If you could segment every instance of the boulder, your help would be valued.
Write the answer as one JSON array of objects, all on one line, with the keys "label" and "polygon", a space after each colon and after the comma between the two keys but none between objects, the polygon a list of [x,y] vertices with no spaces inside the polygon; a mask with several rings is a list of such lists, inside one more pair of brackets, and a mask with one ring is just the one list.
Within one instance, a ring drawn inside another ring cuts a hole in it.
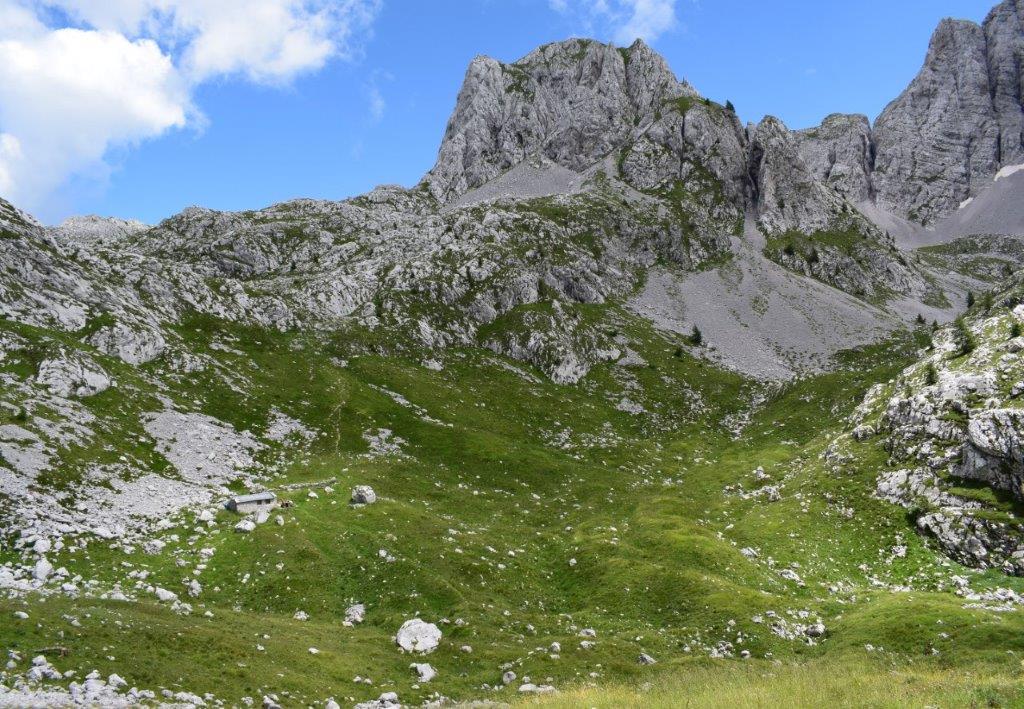
[{"label": "boulder", "polygon": [[403,651],[425,654],[433,652],[439,645],[442,635],[440,629],[434,624],[426,622],[418,618],[407,620],[400,628],[395,637],[395,641]]},{"label": "boulder", "polygon": [[375,503],[378,497],[372,487],[365,485],[360,485],[353,488],[351,496],[351,504],[358,505],[366,505]]},{"label": "boulder", "polygon": [[108,389],[112,383],[110,378],[98,364],[81,355],[64,354],[59,357],[44,360],[39,366],[35,380],[55,395],[67,398],[75,397],[84,398],[98,394]]},{"label": "boulder", "polygon": [[256,528],[256,523],[250,519],[243,519],[234,526],[235,532],[242,533],[252,533]]},{"label": "boulder", "polygon": [[40,558],[36,563],[33,569],[33,577],[38,581],[44,581],[53,573],[53,566],[46,558]]},{"label": "boulder", "polygon": [[360,603],[349,606],[346,610],[344,624],[350,626],[362,623],[364,621],[366,609],[364,604]]}]

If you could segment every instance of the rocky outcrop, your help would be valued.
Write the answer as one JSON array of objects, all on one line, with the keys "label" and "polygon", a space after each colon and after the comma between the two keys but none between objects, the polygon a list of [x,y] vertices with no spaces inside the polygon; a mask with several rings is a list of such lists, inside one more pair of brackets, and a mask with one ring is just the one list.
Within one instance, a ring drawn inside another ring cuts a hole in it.
[{"label": "rocky outcrop", "polygon": [[49,234],[59,243],[70,246],[77,244],[113,243],[136,234],[149,228],[149,226],[136,220],[129,220],[91,215],[70,217],[57,226],[48,229]]},{"label": "rocky outcrop", "polygon": [[979,480],[1024,500],[1024,410],[1000,408],[979,412],[970,419],[967,429],[967,443],[956,471],[964,478]]},{"label": "rocky outcrop", "polygon": [[874,163],[872,129],[869,119],[862,115],[832,114],[825,119],[819,127],[796,132],[800,156],[813,178],[855,204],[874,198],[872,178]]},{"label": "rocky outcrop", "polygon": [[919,530],[932,536],[950,556],[970,566],[997,568],[1016,575],[1024,575],[1024,523],[1015,515],[1024,496],[1024,411],[1018,406],[1024,390],[1024,339],[1015,336],[1024,320],[1024,280],[1019,277],[993,299],[992,308],[977,308],[964,320],[936,332],[929,354],[893,381],[872,390],[853,421],[852,436],[868,446],[880,435],[895,470],[884,470],[877,480],[878,496],[912,510]]},{"label": "rocky outcrop", "polygon": [[39,366],[36,381],[57,396],[65,398],[75,397],[82,398],[98,394],[108,389],[111,385],[110,378],[99,365],[82,355],[63,353],[60,356],[44,360]]},{"label": "rocky outcrop", "polygon": [[154,329],[135,329],[119,323],[113,326],[105,327],[97,332],[89,339],[90,343],[106,354],[116,356],[126,363],[136,365],[147,363],[159,357],[165,351],[166,343],[160,332]]}]

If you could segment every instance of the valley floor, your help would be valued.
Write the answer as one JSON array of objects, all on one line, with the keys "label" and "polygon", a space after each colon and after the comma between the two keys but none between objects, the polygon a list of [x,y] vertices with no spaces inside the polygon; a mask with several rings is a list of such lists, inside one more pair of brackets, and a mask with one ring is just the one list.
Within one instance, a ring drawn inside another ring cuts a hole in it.
[{"label": "valley floor", "polygon": [[[1024,617],[1015,605],[985,594],[998,586],[1024,591],[1020,580],[969,570],[949,561],[914,532],[902,509],[873,498],[875,474],[887,454],[876,444],[864,443],[839,475],[825,470],[822,454],[870,385],[897,373],[923,341],[908,337],[841,355],[834,371],[782,385],[762,385],[716,368],[622,310],[604,306],[588,314],[621,331],[635,351],[628,363],[600,365],[578,386],[557,386],[528,368],[484,351],[449,351],[439,363],[375,355],[365,337],[271,334],[202,318],[180,328],[196,352],[217,351],[222,367],[175,378],[159,371],[162,362],[114,370],[120,385],[82,402],[118,424],[69,454],[53,487],[75,490],[76,465],[118,454],[156,461],[164,451],[141,430],[143,414],[168,403],[216,418],[263,440],[266,484],[295,504],[249,534],[233,533],[238,517],[222,509],[208,522],[193,508],[150,535],[158,546],[98,541],[49,554],[53,567],[68,569],[62,581],[0,599],[0,646],[12,660],[0,684],[19,687],[37,654],[80,683],[90,672],[120,675],[130,686],[237,706],[272,694],[285,707],[369,701],[391,691],[409,705],[439,699],[539,702],[545,706],[1007,705],[1024,702],[1019,683],[1024,655]],[[401,654],[393,638],[402,623],[415,615],[440,626],[441,647],[424,657]],[[286,446],[268,435],[273,410],[300,424]],[[372,484],[380,500],[362,508],[348,505],[350,488]],[[366,622],[346,627],[346,608],[366,604]],[[430,662],[438,677],[421,683],[409,665]],[[559,693],[537,697],[519,690],[524,685],[553,685]],[[4,546],[0,562],[27,564],[20,551]],[[330,480],[329,486],[286,490],[283,485]],[[156,590],[171,590],[180,600],[161,603]],[[30,695],[0,694],[0,706]],[[157,392],[156,379],[175,383]]]}]

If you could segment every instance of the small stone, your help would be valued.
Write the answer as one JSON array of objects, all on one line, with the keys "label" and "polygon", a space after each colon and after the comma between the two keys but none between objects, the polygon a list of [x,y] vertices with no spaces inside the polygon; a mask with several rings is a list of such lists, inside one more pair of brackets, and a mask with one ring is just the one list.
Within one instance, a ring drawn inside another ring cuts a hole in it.
[{"label": "small stone", "polygon": [[824,624],[820,623],[816,623],[806,628],[805,633],[806,636],[812,638],[818,638],[823,637],[826,633],[826,628]]},{"label": "small stone", "polygon": [[428,682],[435,678],[438,672],[429,664],[425,663],[412,663],[410,666],[416,673],[420,682]]},{"label": "small stone", "polygon": [[358,505],[368,505],[377,502],[377,496],[372,487],[365,485],[361,485],[353,488],[351,496],[351,504]]},{"label": "small stone", "polygon": [[256,525],[254,521],[247,519],[241,521],[234,526],[234,530],[239,533],[251,533],[256,529]]}]

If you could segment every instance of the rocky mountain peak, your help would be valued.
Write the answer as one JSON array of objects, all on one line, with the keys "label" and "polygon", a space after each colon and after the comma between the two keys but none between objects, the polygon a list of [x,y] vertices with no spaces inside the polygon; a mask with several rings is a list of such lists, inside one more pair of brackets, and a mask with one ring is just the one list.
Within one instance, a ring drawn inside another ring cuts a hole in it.
[{"label": "rocky mountain peak", "polygon": [[443,203],[481,185],[528,158],[539,155],[572,170],[582,171],[623,144],[646,118],[650,120],[665,102],[681,96],[696,96],[695,90],[674,76],[664,59],[639,40],[626,50],[587,39],[574,39],[542,46],[514,63],[506,64],[488,57],[476,57],[470,64],[435,165],[425,180],[433,195]]},{"label": "rocky mountain peak", "polygon": [[933,34],[923,69],[904,92],[884,110],[875,125],[876,161],[875,187],[882,207],[927,225],[953,211],[1002,166],[1021,161],[1024,151],[1024,109],[1021,102],[1021,58],[1024,54],[1020,2],[1008,0],[991,11],[983,26],[964,20],[944,19]]},{"label": "rocky mountain peak", "polygon": [[760,226],[766,233],[776,234],[794,229],[806,233],[824,230],[832,226],[845,204],[842,198],[824,185],[802,156],[800,138],[790,131],[780,119],[768,115],[749,133],[750,147],[750,170],[751,180],[756,189],[754,199]]}]

